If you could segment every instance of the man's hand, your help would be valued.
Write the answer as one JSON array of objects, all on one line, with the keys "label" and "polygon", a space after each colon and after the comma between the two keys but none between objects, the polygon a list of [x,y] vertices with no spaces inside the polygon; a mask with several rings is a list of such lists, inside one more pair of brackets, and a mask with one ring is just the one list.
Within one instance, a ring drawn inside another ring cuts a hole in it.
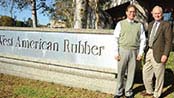
[{"label": "man's hand", "polygon": [[120,55],[115,55],[115,60],[120,61],[121,57],[120,59]]},{"label": "man's hand", "polygon": [[136,59],[136,60],[140,61],[142,58],[141,54],[140,56],[139,54]]},{"label": "man's hand", "polygon": [[161,60],[162,63],[166,63],[168,58],[166,55],[162,55]]}]

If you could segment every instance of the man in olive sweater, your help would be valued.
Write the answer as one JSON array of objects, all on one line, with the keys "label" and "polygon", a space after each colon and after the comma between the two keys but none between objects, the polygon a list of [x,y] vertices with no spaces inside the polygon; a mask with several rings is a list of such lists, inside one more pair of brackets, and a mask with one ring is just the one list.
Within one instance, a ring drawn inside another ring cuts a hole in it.
[{"label": "man in olive sweater", "polygon": [[[126,10],[126,13],[127,19],[122,20],[118,22],[114,31],[115,42],[116,42],[115,58],[118,62],[118,66],[117,81],[116,93],[114,97],[115,98],[119,98],[123,95],[123,91],[126,97],[127,98],[133,98],[133,93],[132,89],[134,80],[134,76],[136,67],[136,60],[141,60],[143,52],[145,45],[146,38],[145,36],[145,32],[142,24],[135,21],[134,19],[136,15],[136,7],[133,5],[129,5]],[[125,82],[125,74],[127,70],[127,77]]]}]

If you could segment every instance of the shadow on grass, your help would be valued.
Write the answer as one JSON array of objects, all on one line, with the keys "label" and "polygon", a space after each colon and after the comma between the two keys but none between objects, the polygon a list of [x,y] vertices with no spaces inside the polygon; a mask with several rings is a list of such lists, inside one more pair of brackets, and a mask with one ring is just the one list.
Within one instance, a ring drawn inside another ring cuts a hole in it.
[{"label": "shadow on grass", "polygon": [[139,86],[138,86],[133,89],[134,93],[135,94],[136,94],[143,91],[144,90],[145,90],[143,83],[142,76],[142,70],[138,69],[140,70],[136,70],[134,83],[137,84],[143,84]]},{"label": "shadow on grass", "polygon": [[[174,93],[174,72],[170,69],[166,69],[165,72],[164,89],[165,87],[169,87],[162,93],[161,98],[163,98],[172,93]],[[145,90],[143,83],[142,76],[142,70],[137,70],[135,75],[135,79],[134,83],[137,84],[143,84],[139,86],[134,88],[134,90],[133,88],[134,94],[136,94],[143,91],[144,90]]]},{"label": "shadow on grass", "polygon": [[174,72],[170,69],[166,69],[165,72],[165,78],[164,87],[166,87],[170,86],[169,89],[168,87],[166,91],[165,89],[165,93],[164,91],[161,96],[163,97],[161,98],[163,98],[168,95],[172,93],[174,93]]}]

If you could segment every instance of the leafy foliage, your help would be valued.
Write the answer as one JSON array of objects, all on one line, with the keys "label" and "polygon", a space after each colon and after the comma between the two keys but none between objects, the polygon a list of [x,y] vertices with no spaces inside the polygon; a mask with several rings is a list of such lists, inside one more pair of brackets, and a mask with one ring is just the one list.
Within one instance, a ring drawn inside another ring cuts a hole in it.
[{"label": "leafy foliage", "polygon": [[67,21],[66,22],[67,27],[73,27],[73,23],[74,13],[74,5],[73,0],[56,0],[55,9],[54,8],[55,11],[52,15],[52,19],[59,20]]},{"label": "leafy foliage", "polygon": [[[12,18],[16,18],[17,16],[15,14],[15,10],[22,10],[30,8],[33,14],[34,10],[36,12],[38,9],[42,14],[47,15],[49,15],[53,10],[52,11],[53,7],[52,5],[47,5],[47,2],[45,2],[50,0],[0,0],[0,6],[5,7],[3,8],[8,8]],[[34,17],[32,17],[33,23],[34,25],[34,22],[37,26],[37,12],[36,14],[35,12]],[[36,2],[36,7],[35,5],[33,6],[32,4],[35,4]]]},{"label": "leafy foliage", "polygon": [[1,16],[0,19],[1,23],[0,21],[0,26],[13,26],[14,24],[14,19],[8,16]]},{"label": "leafy foliage", "polygon": [[23,27],[28,26],[22,21],[16,21],[15,24],[16,27]]}]

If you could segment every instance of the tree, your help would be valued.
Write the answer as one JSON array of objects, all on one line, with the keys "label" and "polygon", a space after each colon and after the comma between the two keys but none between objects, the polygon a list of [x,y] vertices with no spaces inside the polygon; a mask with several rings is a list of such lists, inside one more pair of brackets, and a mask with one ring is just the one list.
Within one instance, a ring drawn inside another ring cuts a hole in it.
[{"label": "tree", "polygon": [[23,21],[16,21],[15,24],[16,22],[15,26],[18,27],[25,27],[26,26]]},{"label": "tree", "polygon": [[36,21],[37,16],[36,9],[36,1],[34,0],[1,0],[0,3],[2,5],[4,6],[2,7],[9,7],[10,8],[10,12],[12,19],[14,15],[13,16],[13,12],[14,8],[21,10],[23,10],[25,8],[30,7],[28,6],[32,5],[32,16],[35,16],[33,17],[32,18],[34,22],[33,23],[33,27],[36,27],[37,25],[37,21],[36,23],[37,19]]},{"label": "tree", "polygon": [[42,13],[47,12],[45,11],[50,12],[48,11],[52,9],[52,8],[46,5],[46,0],[0,0],[0,4],[2,7],[6,7],[10,8],[11,17],[15,16],[13,14],[14,7],[15,8],[19,10],[22,10],[26,8],[31,8],[32,13],[32,17],[33,27],[37,27],[37,10],[41,9],[43,10]]},{"label": "tree", "polygon": [[32,27],[32,19],[30,18],[28,18],[26,22],[26,23],[28,27]]},{"label": "tree", "polygon": [[102,10],[103,5],[107,2],[109,1],[107,0],[75,0],[75,6],[76,10],[75,8],[74,23],[74,28],[84,28],[95,29],[104,28],[102,29],[107,28],[111,28],[112,24],[112,21],[111,16]]},{"label": "tree", "polygon": [[1,16],[0,19],[0,26],[14,26],[14,19],[8,16]]},{"label": "tree", "polygon": [[53,16],[51,16],[52,20],[56,20],[59,21],[60,20],[66,22],[66,26],[69,27],[73,27],[74,23],[73,25],[74,17],[74,0],[56,0],[55,3],[56,1],[54,11],[51,11],[54,13],[50,14]]},{"label": "tree", "polygon": [[82,28],[86,28],[87,22],[87,7],[88,1],[86,0],[75,0],[75,8],[74,23],[74,28],[78,29]]},{"label": "tree", "polygon": [[33,27],[37,27],[37,18],[36,5],[36,0],[31,0],[32,13],[32,18],[33,22],[32,20],[33,24]]}]

